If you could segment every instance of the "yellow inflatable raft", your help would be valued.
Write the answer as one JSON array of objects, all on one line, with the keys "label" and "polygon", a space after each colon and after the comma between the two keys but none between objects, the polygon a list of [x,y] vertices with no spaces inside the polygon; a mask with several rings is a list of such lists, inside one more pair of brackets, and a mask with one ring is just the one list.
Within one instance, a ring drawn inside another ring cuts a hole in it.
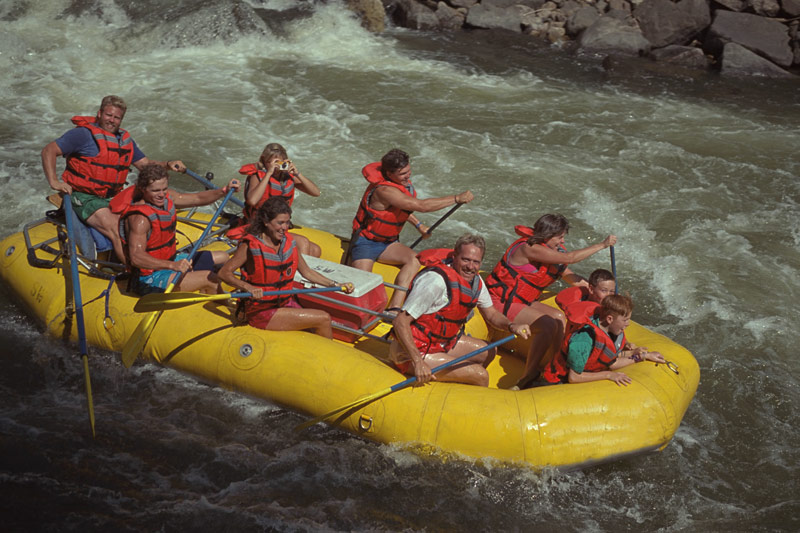
[{"label": "yellow inflatable raft", "polygon": [[[578,467],[664,448],[675,433],[699,383],[699,369],[692,354],[674,342],[635,323],[626,331],[631,342],[662,352],[671,366],[641,363],[625,369],[634,382],[625,388],[606,381],[514,391],[505,390],[518,381],[523,361],[502,349],[489,368],[491,383],[489,388],[443,383],[405,388],[329,421],[355,434],[381,443],[394,443],[446,457],[451,455],[535,467]],[[367,336],[354,335],[354,342],[331,341],[306,332],[271,332],[231,324],[232,303],[210,302],[163,312],[144,350],[143,357],[227,388],[272,401],[314,417],[401,382],[406,378],[386,363],[388,345],[379,339],[390,327],[380,321]],[[66,230],[53,220],[42,219],[0,243],[0,278],[26,309],[45,324],[48,334],[77,341],[77,329],[73,317],[69,260],[65,243]],[[125,293],[126,281],[109,281],[97,264],[86,262],[80,273],[88,344],[119,353],[144,316],[133,311],[138,298]],[[299,230],[323,248],[323,258],[337,263],[342,253],[342,241],[331,234],[306,228]],[[179,221],[183,244],[201,234],[208,215],[197,214]],[[468,333],[485,339],[489,334],[483,321],[478,317],[468,323]],[[388,268],[381,272],[390,282],[395,272]]]}]

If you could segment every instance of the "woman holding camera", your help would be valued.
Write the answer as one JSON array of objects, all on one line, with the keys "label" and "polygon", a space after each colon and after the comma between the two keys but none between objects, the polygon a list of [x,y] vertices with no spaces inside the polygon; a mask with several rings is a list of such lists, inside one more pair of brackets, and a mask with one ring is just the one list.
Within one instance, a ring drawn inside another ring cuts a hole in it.
[{"label": "woman holding camera", "polygon": [[[320,196],[321,192],[314,182],[302,175],[288,156],[286,149],[281,144],[271,143],[266,145],[257,163],[244,165],[239,170],[240,174],[247,176],[244,187],[245,204],[244,213],[246,219],[251,220],[254,214],[269,197],[282,196],[291,207],[296,189],[315,197]],[[293,234],[300,253],[317,257],[321,255],[321,248],[301,235]]]}]

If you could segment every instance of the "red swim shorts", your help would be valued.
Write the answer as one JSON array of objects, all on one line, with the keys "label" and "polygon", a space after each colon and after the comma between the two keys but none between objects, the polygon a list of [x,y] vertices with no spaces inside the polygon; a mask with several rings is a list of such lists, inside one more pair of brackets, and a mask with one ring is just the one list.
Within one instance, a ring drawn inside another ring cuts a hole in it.
[{"label": "red swim shorts", "polygon": [[248,324],[259,329],[266,329],[271,319],[278,310],[282,308],[302,308],[295,298],[293,297],[282,306],[263,310],[247,317]]}]

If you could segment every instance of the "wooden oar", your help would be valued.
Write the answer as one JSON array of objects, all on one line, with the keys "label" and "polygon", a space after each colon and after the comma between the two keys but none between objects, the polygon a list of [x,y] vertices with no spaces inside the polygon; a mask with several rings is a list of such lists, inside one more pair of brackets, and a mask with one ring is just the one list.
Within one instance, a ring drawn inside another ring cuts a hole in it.
[{"label": "wooden oar", "polygon": [[619,285],[617,279],[616,267],[614,246],[612,245],[610,248],[610,257],[612,270],[612,274],[615,280],[615,294],[618,294],[618,287]]},{"label": "wooden oar", "polygon": [[[186,173],[209,189],[218,189],[219,187],[207,179],[194,172],[187,168]],[[232,198],[231,202],[243,209],[245,204],[240,200],[236,198]]]},{"label": "wooden oar", "polygon": [[[151,293],[140,298],[134,308],[135,312],[148,312],[179,308],[198,303],[212,301],[225,300],[233,298],[245,298],[253,296],[250,292],[246,292],[211,294],[201,294],[193,292],[174,292],[170,293]],[[264,291],[263,296],[270,296],[343,291],[343,287],[338,286],[333,287],[303,288],[274,291]]]},{"label": "wooden oar", "polygon": [[74,237],[75,233],[73,218],[73,209],[71,203],[71,196],[66,194],[63,203],[67,228],[73,295],[73,302],[77,324],[80,351],[84,369],[86,391],[90,423],[93,437],[95,437],[95,420],[90,376],[88,362],[88,350],[86,338],[81,289],[78,268],[77,248]]},{"label": "wooden oar", "polygon": [[412,249],[414,248],[424,239],[425,235],[431,235],[434,229],[438,226],[464,204],[457,203],[453,207],[431,226],[429,228],[425,233],[425,234],[420,236],[410,247]]},{"label": "wooden oar", "polygon": [[[396,384],[342,406],[327,413],[305,422],[295,427],[295,431],[300,431],[327,419],[336,414],[346,411],[358,408],[375,400],[404,388],[416,381],[416,377],[414,376]],[[511,335],[476,350],[431,369],[433,374],[470,358],[482,352],[492,349],[513,339],[516,335]]]},{"label": "wooden oar", "polygon": [[[150,335],[162,311],[155,311],[143,317],[136,329],[128,340],[123,348],[122,357],[122,361],[125,367],[130,368],[135,360],[143,350]],[[209,222],[206,228],[201,235],[195,242],[187,258],[190,262],[207,236],[224,207],[235,191],[232,187],[226,195]],[[165,294],[172,292],[180,277],[180,273],[176,272],[172,277],[168,286],[165,290]]]}]

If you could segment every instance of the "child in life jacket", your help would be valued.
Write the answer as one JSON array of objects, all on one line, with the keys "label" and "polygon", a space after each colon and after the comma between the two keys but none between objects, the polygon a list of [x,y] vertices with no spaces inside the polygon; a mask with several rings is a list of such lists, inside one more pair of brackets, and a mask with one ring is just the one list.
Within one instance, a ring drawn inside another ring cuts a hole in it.
[{"label": "child in life jacket", "polygon": [[604,298],[589,321],[565,337],[565,341],[561,350],[543,372],[541,379],[547,384],[570,383],[579,383],[609,379],[618,385],[625,386],[632,382],[631,378],[619,370],[630,365],[644,361],[666,364],[665,358],[658,352],[652,352],[642,347],[628,348],[624,332],[630,322],[633,306],[631,298],[626,295],[613,294]]},{"label": "child in life jacket", "polygon": [[616,281],[612,273],[605,269],[595,269],[588,278],[588,286],[573,286],[561,290],[555,298],[556,303],[563,312],[568,321],[586,324],[605,297],[615,293]]}]

